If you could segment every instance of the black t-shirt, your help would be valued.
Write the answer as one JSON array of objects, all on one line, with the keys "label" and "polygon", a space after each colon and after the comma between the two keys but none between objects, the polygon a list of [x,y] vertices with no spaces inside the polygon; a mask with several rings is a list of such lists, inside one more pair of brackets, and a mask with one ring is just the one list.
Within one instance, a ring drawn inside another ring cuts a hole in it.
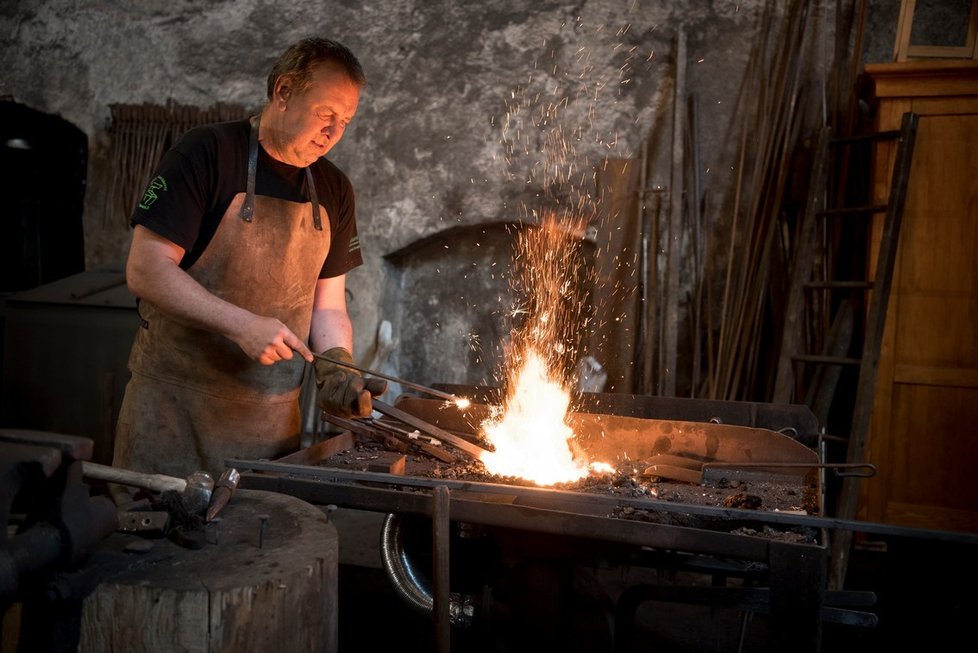
[{"label": "black t-shirt", "polygon": [[[233,198],[246,190],[250,125],[248,119],[196,127],[189,131],[163,158],[131,218],[131,225],[142,225],[183,248],[186,252],[181,264],[182,269],[189,269],[206,248]],[[329,251],[319,276],[325,278],[339,276],[363,263],[355,219],[355,199],[352,184],[341,170],[323,157],[311,166],[319,202],[327,211],[331,236]],[[276,161],[259,146],[255,194],[296,202],[310,201],[305,170]]]}]

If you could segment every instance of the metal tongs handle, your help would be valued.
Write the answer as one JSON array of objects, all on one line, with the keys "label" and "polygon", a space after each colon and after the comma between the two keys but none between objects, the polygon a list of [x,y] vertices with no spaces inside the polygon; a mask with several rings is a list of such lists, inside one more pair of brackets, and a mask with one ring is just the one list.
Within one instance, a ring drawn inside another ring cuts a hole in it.
[{"label": "metal tongs handle", "polygon": [[[842,463],[840,464],[828,464],[824,465],[825,468],[832,469],[835,475],[839,477],[852,477],[869,478],[875,476],[878,470],[874,464],[868,463]],[[838,471],[841,469],[854,471]]]},{"label": "metal tongs handle", "polygon": [[386,374],[350,363],[341,361],[321,354],[313,354],[314,357],[322,360],[353,369],[360,372],[391,381],[427,394],[450,401],[457,402],[461,399],[454,395],[402,379],[395,376]]},{"label": "metal tongs handle", "polygon": [[411,414],[378,400],[374,398],[373,403],[374,409],[383,414],[403,422],[414,428],[440,440],[447,442],[477,460],[481,460],[482,457],[488,450],[479,445],[448,432]]}]

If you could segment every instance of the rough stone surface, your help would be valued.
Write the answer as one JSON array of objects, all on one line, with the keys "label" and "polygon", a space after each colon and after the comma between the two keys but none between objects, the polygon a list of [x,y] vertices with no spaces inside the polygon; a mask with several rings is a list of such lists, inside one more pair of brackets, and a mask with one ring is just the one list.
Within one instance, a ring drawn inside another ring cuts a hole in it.
[{"label": "rough stone surface", "polygon": [[[0,95],[73,122],[90,137],[90,158],[85,220],[86,267],[120,266],[125,257],[130,231],[106,217],[110,104],[174,103],[206,108],[220,102],[258,108],[264,100],[267,69],[286,44],[311,33],[331,36],[350,46],[362,60],[368,79],[358,115],[332,156],[355,182],[365,265],[348,276],[358,359],[368,358],[380,320],[390,320],[400,344],[391,361],[402,376],[424,382],[482,383],[497,361],[507,300],[503,280],[510,259],[506,236],[495,231],[492,243],[475,256],[485,224],[519,219],[547,202],[574,199],[558,186],[565,167],[584,181],[603,158],[634,158],[646,140],[652,165],[651,185],[669,186],[674,43],[678,28],[687,32],[687,87],[700,101],[698,148],[704,186],[721,215],[733,184],[737,95],[763,0],[676,3],[665,0],[504,0],[492,3],[402,0],[380,2],[237,0],[118,3],[105,0],[1,0]],[[871,2],[866,59],[881,61],[890,57],[897,3]],[[383,257],[443,232],[452,236],[437,254],[425,246],[395,263]],[[490,353],[475,363],[476,340]],[[556,135],[570,152],[554,152]],[[832,26],[828,12],[820,24]]]}]

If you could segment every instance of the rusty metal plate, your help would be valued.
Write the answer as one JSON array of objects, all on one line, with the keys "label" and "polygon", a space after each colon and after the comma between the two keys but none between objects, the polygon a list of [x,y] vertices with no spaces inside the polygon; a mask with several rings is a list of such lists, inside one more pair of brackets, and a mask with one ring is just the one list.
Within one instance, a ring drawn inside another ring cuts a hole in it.
[{"label": "rusty metal plate", "polygon": [[583,413],[571,413],[568,421],[583,448],[594,458],[606,457],[616,460],[648,458],[657,454],[669,454],[688,457],[703,461],[737,462],[806,463],[818,464],[818,457],[815,451],[784,435],[770,430],[732,425],[652,419]]},{"label": "rusty metal plate", "polygon": [[[577,443],[590,458],[616,464],[626,460],[643,460],[659,454],[683,456],[702,462],[749,463],[808,463],[814,467],[755,469],[776,474],[794,474],[805,477],[820,461],[814,450],[787,436],[769,429],[704,422],[650,419],[625,416],[578,412],[570,412],[567,421],[575,434]],[[482,404],[473,404],[463,412],[454,405],[442,401],[402,395],[396,402],[397,407],[445,430],[469,434],[477,434],[479,426],[489,415],[489,406]]]}]

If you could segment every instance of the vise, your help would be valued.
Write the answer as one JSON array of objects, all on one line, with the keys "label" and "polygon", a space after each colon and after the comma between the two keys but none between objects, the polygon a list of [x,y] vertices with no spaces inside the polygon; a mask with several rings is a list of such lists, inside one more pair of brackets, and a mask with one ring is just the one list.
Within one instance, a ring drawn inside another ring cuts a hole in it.
[{"label": "vise", "polygon": [[75,436],[28,430],[0,429],[0,518],[4,527],[0,535],[0,617],[18,603],[21,613],[18,650],[73,650],[78,644],[82,600],[97,586],[98,576],[87,564],[100,542],[116,529],[118,521],[116,506],[107,496],[90,496],[90,487],[83,482],[82,461],[92,458],[93,440]]}]

